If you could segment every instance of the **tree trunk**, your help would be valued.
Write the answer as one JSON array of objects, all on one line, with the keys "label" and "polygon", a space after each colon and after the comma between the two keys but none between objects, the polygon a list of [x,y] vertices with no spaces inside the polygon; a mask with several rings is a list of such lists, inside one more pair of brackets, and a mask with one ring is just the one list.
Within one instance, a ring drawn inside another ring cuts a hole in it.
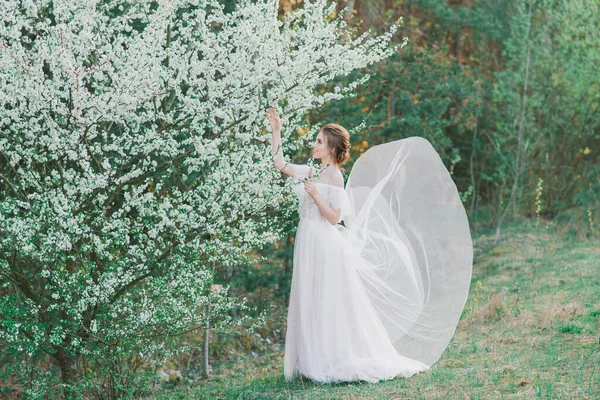
[{"label": "tree trunk", "polygon": [[61,371],[62,380],[63,384],[63,399],[73,399],[72,390],[69,386],[75,382],[75,375],[72,367],[74,360],[71,356],[65,353],[62,348],[57,348],[56,352],[53,356],[58,363]]},{"label": "tree trunk", "polygon": [[347,7],[346,12],[344,16],[344,20],[348,23],[348,26],[353,26],[353,21],[352,17],[354,9],[355,1],[356,0],[348,0],[345,5]]},{"label": "tree trunk", "polygon": [[204,372],[204,377],[208,377],[209,373],[209,358],[208,360],[209,352],[209,335],[210,321],[209,317],[210,309],[210,304],[207,304],[205,308],[206,312],[207,319],[204,331],[204,343],[203,356],[204,368],[203,366]]},{"label": "tree trunk", "polygon": [[475,201],[477,194],[477,190],[474,169],[475,145],[477,136],[478,124],[479,121],[477,117],[475,124],[473,132],[472,145],[471,143],[472,148],[469,167],[470,171],[471,179],[471,183],[473,188],[470,209],[470,214],[473,219],[475,208]]},{"label": "tree trunk", "polygon": [[[230,286],[228,290],[227,296],[229,297],[233,297],[235,293],[234,292],[233,287],[231,286],[231,282],[233,274],[234,269],[232,264],[229,264],[227,267],[225,283],[226,281]],[[231,313],[232,319],[234,322],[237,321],[237,308],[232,308]]]},{"label": "tree trunk", "polygon": [[[510,208],[516,200],[516,196],[519,189],[519,184],[524,162],[524,148],[525,122],[526,106],[529,72],[531,53],[530,33],[531,29],[531,19],[532,7],[529,3],[527,34],[526,39],[526,49],[525,72],[524,84],[522,98],[520,119],[519,124],[518,141],[516,158],[515,163],[515,176],[510,197],[505,209],[498,222],[494,242],[495,245],[499,238],[501,225],[505,216]],[[516,211],[518,204],[514,204],[515,210],[513,216],[516,216]]]}]

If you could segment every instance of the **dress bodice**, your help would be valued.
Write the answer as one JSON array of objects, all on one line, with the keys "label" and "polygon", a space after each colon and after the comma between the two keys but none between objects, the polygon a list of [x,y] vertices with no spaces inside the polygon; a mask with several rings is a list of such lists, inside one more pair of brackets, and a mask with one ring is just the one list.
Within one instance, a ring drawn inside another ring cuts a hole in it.
[{"label": "dress bodice", "polygon": [[[295,176],[296,180],[293,186],[294,191],[298,197],[299,201],[299,213],[300,219],[307,219],[327,222],[313,198],[304,189],[304,185],[301,180],[308,175],[309,166],[305,165],[300,165],[295,171]],[[314,182],[319,193],[334,210],[341,209],[340,215],[338,221],[339,224],[351,211],[351,205],[350,200],[344,188],[321,182]]]},{"label": "dress bodice", "polygon": [[[300,219],[304,219],[319,220],[325,222],[326,220],[322,214],[313,198],[304,189],[304,184],[299,182],[294,185],[294,192],[298,195],[299,201],[299,208],[298,210]],[[327,202],[333,209],[340,209],[340,201],[339,197],[343,196],[347,196],[344,189],[340,187],[325,183],[315,182],[316,187],[321,196],[325,198]],[[341,212],[339,222],[344,218]]]}]

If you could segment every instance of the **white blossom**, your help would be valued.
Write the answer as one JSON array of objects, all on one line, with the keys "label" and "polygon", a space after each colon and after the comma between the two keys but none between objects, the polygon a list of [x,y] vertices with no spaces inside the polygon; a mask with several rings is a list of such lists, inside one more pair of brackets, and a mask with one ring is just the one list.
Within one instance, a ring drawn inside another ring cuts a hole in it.
[{"label": "white blossom", "polygon": [[[212,320],[227,326],[228,310],[246,303],[226,296],[226,290],[210,293],[206,288],[213,279],[211,265],[247,265],[253,262],[247,252],[281,237],[286,215],[277,211],[296,205],[288,187],[277,184],[282,174],[273,168],[265,112],[271,104],[286,104],[280,110],[284,131],[303,127],[305,112],[327,101],[353,95],[353,88],[367,81],[368,76],[323,94],[314,92],[316,87],[386,58],[397,50],[388,44],[397,26],[378,38],[366,35],[351,39],[342,18],[326,19],[336,7],[323,0],[308,2],[279,21],[275,2],[240,0],[232,13],[225,13],[217,0],[183,0],[161,1],[142,0],[132,3],[119,1],[3,0],[0,12],[0,283],[3,288],[14,285],[2,295],[19,297],[19,301],[4,302],[17,310],[0,307],[0,341],[33,354],[56,345],[76,354],[104,355],[86,345],[90,341],[118,343],[124,338],[135,338],[150,323],[176,333],[202,322],[196,308],[213,303]],[[130,339],[157,363],[176,351],[147,339]],[[37,312],[68,316],[69,322],[47,317],[52,326],[30,317]],[[284,152],[290,152],[307,143],[286,141]],[[26,276],[29,291],[14,283],[16,276]],[[87,329],[93,336],[81,336]]]}]

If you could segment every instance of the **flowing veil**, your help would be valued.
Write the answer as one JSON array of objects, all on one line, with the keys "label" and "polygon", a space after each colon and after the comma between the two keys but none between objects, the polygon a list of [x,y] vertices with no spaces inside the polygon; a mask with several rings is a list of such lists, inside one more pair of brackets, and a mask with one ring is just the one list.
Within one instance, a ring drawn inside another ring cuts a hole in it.
[{"label": "flowing veil", "polygon": [[352,209],[344,216],[344,225],[335,226],[352,244],[351,248],[356,254],[354,265],[392,342],[401,355],[420,361],[430,366],[438,360],[454,334],[468,295],[472,270],[472,243],[467,217],[455,184],[437,152],[426,139],[417,136],[373,146],[358,158],[352,169],[345,187]]}]

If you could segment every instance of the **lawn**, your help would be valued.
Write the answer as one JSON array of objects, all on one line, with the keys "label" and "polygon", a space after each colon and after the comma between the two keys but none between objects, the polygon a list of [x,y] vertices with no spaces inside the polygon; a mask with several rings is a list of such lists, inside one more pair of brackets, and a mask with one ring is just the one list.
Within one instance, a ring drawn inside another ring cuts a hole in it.
[{"label": "lawn", "polygon": [[149,398],[222,399],[390,399],[421,398],[428,399],[461,398],[600,398],[600,240],[580,239],[571,232],[543,221],[537,227],[534,219],[504,226],[500,242],[493,246],[493,232],[474,237],[474,266],[470,293],[455,335],[441,358],[430,370],[407,379],[399,378],[374,384],[366,383],[318,384],[307,380],[290,383],[283,378],[283,352],[269,353],[231,365],[216,365],[211,377],[192,387],[186,385],[170,388],[164,387]]}]

